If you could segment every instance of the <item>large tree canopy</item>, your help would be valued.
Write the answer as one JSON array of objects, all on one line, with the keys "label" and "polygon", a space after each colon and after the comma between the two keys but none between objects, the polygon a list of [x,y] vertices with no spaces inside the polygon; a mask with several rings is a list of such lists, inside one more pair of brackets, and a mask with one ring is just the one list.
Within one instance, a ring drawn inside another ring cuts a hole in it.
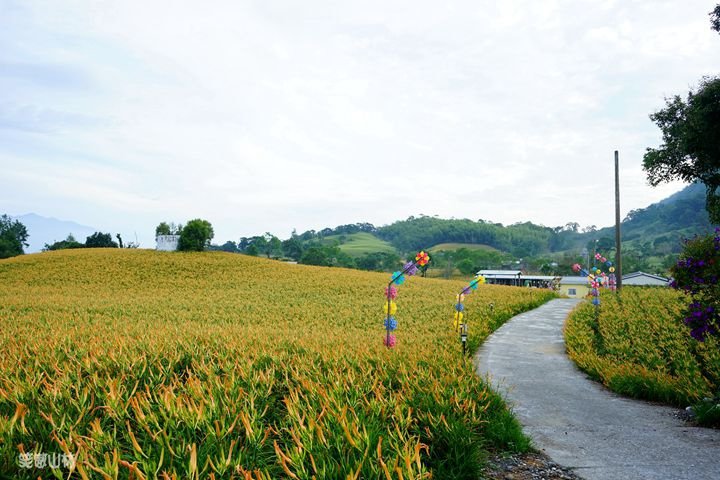
[{"label": "large tree canopy", "polygon": [[86,238],[85,246],[88,248],[118,248],[118,244],[112,240],[112,237],[110,233],[96,232]]},{"label": "large tree canopy", "polygon": [[655,186],[660,183],[675,180],[690,182],[700,181],[707,187],[707,208],[712,222],[720,224],[720,78],[705,77],[695,92],[690,91],[686,102],[678,95],[666,100],[666,107],[650,116],[662,131],[664,143],[658,149],[648,148],[643,162],[650,184]]},{"label": "large tree canopy", "polygon": [[180,233],[178,249],[182,251],[202,251],[210,245],[210,241],[214,236],[214,232],[212,226],[208,221],[200,219],[194,219],[187,223]]},{"label": "large tree canopy", "polygon": [[4,214],[0,218],[0,259],[24,254],[23,248],[28,246],[27,242],[28,234],[25,226],[17,220],[13,220],[9,216]]}]

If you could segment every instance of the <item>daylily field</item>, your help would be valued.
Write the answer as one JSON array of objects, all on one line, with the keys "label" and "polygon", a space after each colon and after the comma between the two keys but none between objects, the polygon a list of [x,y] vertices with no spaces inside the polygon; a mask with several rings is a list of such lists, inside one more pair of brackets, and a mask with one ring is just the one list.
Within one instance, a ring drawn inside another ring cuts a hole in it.
[{"label": "daylily field", "polygon": [[[471,360],[463,362],[452,322],[454,297],[466,282],[410,278],[401,286],[397,300],[397,344],[392,350],[383,346],[384,290],[389,274],[295,265],[221,252],[185,253],[130,250],[82,249],[27,255],[0,262],[0,477],[21,478],[231,478],[468,478],[479,475],[487,450],[524,450],[529,445],[503,403],[474,373]],[[544,290],[483,285],[464,302],[470,325],[471,352],[496,327],[516,313],[536,307],[554,295]],[[23,464],[29,454],[36,459],[59,453],[75,462],[55,469]]]},{"label": "daylily field", "polygon": [[720,390],[720,341],[712,337],[701,343],[691,337],[689,328],[682,321],[687,299],[682,293],[668,288],[648,287],[624,287],[620,296],[609,292],[603,295],[598,317],[592,304],[585,302],[573,311],[565,325],[565,337],[569,354],[579,367],[614,391],[625,395],[668,403],[685,407],[714,394]]}]

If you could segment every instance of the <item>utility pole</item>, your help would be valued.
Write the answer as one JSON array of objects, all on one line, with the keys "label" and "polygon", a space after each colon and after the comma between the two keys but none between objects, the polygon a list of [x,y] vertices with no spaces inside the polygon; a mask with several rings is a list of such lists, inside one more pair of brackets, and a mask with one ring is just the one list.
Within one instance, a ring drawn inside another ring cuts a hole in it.
[{"label": "utility pole", "polygon": [[615,232],[616,254],[615,262],[616,270],[616,281],[617,291],[620,291],[622,286],[622,264],[621,241],[620,201],[619,182],[619,154],[617,150],[614,152],[615,162],[615,215],[616,219]]}]

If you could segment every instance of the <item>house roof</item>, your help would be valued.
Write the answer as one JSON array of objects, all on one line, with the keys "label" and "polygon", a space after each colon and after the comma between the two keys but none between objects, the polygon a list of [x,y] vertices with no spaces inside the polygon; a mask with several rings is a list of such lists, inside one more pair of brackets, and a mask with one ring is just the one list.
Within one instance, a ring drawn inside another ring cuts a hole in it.
[{"label": "house roof", "polygon": [[588,277],[576,276],[566,276],[561,278],[560,283],[562,285],[588,285]]},{"label": "house roof", "polygon": [[643,272],[639,271],[635,272],[629,274],[623,275],[622,279],[625,280],[641,277],[651,278],[660,281],[666,282],[670,281],[667,278],[660,276]]},{"label": "house roof", "polygon": [[520,270],[481,270],[476,273],[484,276],[499,276],[501,275],[506,276],[508,275],[516,277],[522,273]]}]

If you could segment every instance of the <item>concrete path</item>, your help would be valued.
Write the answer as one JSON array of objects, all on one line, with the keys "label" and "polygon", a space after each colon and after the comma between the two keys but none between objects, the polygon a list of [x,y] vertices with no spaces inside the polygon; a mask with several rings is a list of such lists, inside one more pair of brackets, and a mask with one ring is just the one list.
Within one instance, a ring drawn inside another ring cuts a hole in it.
[{"label": "concrete path", "polygon": [[482,376],[490,375],[494,386],[506,395],[525,431],[533,440],[535,447],[543,451],[559,464],[574,469],[577,474],[588,479],[713,479],[720,480],[720,430],[692,427],[673,416],[677,409],[624,398],[612,393],[577,369],[572,361],[566,356],[562,330],[566,316],[579,301],[562,299],[553,301],[535,310],[514,317],[487,340],[476,355],[477,372]]}]

